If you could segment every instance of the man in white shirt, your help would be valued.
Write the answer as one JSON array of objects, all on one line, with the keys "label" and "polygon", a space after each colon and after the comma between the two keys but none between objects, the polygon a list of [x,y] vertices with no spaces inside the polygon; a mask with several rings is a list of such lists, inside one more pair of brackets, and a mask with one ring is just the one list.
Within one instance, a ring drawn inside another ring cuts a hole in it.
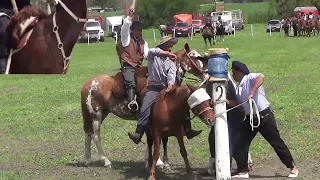
[{"label": "man in white shirt", "polygon": [[[253,139],[259,131],[263,137],[264,137],[273,148],[284,165],[288,168],[290,168],[290,173],[288,177],[298,177],[298,170],[296,166],[292,156],[288,148],[284,142],[281,138],[279,132],[277,128],[276,121],[273,112],[270,107],[270,104],[266,97],[263,86],[264,80],[264,75],[260,73],[250,73],[246,65],[238,61],[232,61],[232,67],[233,77],[236,82],[240,82],[236,89],[236,101],[227,100],[227,104],[234,106],[241,103],[245,102],[251,98],[256,102],[260,116],[260,124],[257,128],[253,128],[250,124],[250,110],[248,102],[242,105],[244,109],[246,115],[246,119],[242,126],[242,130],[240,138],[235,146],[236,151],[234,157],[237,162],[237,171],[233,174],[232,178],[249,178],[248,169],[248,161],[247,163],[249,147]],[[258,125],[258,119],[257,115],[253,115],[253,125]]]},{"label": "man in white shirt", "polygon": [[149,51],[148,44],[142,37],[142,29],[140,21],[134,21],[134,14],[135,0],[133,0],[133,4],[129,10],[128,16],[124,19],[123,26],[122,24],[120,35],[121,33],[121,41],[118,42],[116,48],[119,58],[121,66],[121,71],[123,75],[125,87],[127,95],[128,104],[128,108],[133,111],[137,111],[139,109],[138,105],[136,101],[136,88],[135,69],[142,67],[143,59],[146,59]]}]

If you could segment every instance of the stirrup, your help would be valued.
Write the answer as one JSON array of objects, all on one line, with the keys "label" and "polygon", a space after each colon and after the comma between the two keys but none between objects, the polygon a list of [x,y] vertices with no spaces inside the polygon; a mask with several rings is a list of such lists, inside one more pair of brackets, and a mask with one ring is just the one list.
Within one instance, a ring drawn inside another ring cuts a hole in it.
[{"label": "stirrup", "polygon": [[136,111],[139,109],[139,106],[136,100],[136,97],[138,96],[135,95],[133,100],[129,103],[128,103],[127,107],[128,105],[128,109],[132,111],[131,107],[129,106],[133,105],[136,105],[137,109],[133,110]]}]

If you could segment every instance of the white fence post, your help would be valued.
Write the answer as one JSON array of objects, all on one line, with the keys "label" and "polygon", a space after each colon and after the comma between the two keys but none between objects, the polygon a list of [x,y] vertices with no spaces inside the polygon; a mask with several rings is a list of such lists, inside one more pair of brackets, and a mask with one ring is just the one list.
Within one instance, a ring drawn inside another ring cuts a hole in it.
[{"label": "white fence post", "polygon": [[175,29],[173,29],[173,37],[175,37]]},{"label": "white fence post", "polygon": [[251,24],[251,34],[252,38],[254,35],[253,28],[253,24]]},{"label": "white fence post", "polygon": [[269,33],[271,37],[272,35],[272,33],[271,24],[269,24]]},{"label": "white fence post", "polygon": [[236,26],[234,24],[234,39],[236,36]]},{"label": "white fence post", "polygon": [[87,42],[89,46],[90,42],[90,35],[88,31],[87,32],[87,40],[89,42]]},{"label": "white fence post", "polygon": [[116,31],[115,36],[115,44],[117,44],[118,38],[118,33]]},{"label": "white fence post", "polygon": [[154,40],[156,43],[156,37],[155,30],[153,28],[153,34]]}]

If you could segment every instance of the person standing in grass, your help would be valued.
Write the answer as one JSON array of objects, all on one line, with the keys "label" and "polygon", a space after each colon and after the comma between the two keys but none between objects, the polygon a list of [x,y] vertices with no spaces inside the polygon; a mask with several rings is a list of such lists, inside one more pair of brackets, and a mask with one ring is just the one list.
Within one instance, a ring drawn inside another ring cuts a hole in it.
[{"label": "person standing in grass", "polygon": [[[270,104],[266,97],[263,86],[264,80],[264,75],[261,73],[250,73],[246,65],[238,61],[232,61],[232,73],[234,80],[239,83],[236,89],[236,100],[227,100],[227,104],[231,106],[235,106],[238,104],[243,103],[247,101],[252,98],[256,103],[259,111],[260,117],[260,123],[258,121],[257,115],[253,116],[253,125],[252,125],[250,123],[250,110],[248,102],[242,105],[245,111],[246,117],[245,121],[242,125],[240,138],[239,139],[235,146],[236,151],[234,153],[234,157],[237,163],[237,171],[233,173],[232,178],[249,178],[248,167],[248,153],[251,142],[258,132],[264,137],[273,148],[284,165],[288,168],[290,168],[290,173],[288,177],[298,177],[298,169],[288,148],[280,136],[276,123],[276,121],[273,112],[270,107]],[[261,124],[255,128],[252,126],[258,124]]]}]

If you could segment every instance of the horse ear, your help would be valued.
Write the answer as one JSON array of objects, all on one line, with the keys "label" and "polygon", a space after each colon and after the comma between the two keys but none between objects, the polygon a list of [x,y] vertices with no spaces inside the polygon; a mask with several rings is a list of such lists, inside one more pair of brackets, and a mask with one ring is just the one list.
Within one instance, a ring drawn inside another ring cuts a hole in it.
[{"label": "horse ear", "polygon": [[209,58],[209,56],[205,56],[207,55],[203,56],[198,56],[197,59],[203,62],[208,62]]},{"label": "horse ear", "polygon": [[185,49],[188,54],[190,52],[190,48],[188,43],[185,44]]}]

